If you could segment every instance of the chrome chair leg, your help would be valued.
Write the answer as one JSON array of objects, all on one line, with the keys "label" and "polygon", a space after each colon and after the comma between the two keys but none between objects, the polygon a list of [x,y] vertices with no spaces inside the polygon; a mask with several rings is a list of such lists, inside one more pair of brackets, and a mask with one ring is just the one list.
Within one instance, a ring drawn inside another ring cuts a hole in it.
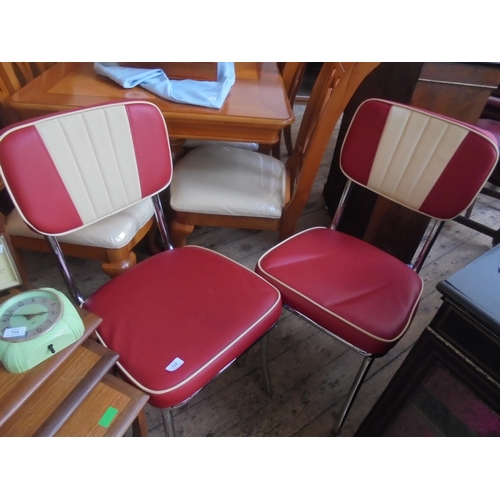
[{"label": "chrome chair leg", "polygon": [[165,436],[171,437],[175,437],[175,432],[174,428],[172,411],[168,409],[161,409],[161,414],[163,421]]},{"label": "chrome chair leg", "polygon": [[362,383],[370,367],[374,360],[374,357],[368,356],[364,357],[363,361],[359,369],[355,379],[352,385],[349,393],[339,415],[337,422],[333,430],[334,434],[338,434],[342,425]]},{"label": "chrome chair leg", "polygon": [[471,217],[474,205],[475,202],[473,202],[466,211],[464,215],[465,218],[470,219],[470,217]]},{"label": "chrome chair leg", "polygon": [[268,361],[268,334],[265,334],[261,339],[261,368],[265,386],[265,390],[266,394],[270,397],[273,395],[273,391],[271,383],[269,374]]}]

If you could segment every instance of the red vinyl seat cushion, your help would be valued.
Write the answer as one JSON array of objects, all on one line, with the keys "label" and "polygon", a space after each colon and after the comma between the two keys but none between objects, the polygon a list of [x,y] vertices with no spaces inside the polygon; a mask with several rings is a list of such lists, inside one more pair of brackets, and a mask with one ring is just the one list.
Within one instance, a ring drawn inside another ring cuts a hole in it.
[{"label": "red vinyl seat cushion", "polygon": [[[275,324],[281,314],[281,301],[278,291],[254,272],[219,254],[201,247],[187,246],[160,253],[146,260],[107,283],[87,299],[83,307],[104,319],[97,333],[102,343],[120,355],[118,363],[124,374],[136,385],[150,394],[150,404],[162,408],[172,407],[187,400],[204,386],[231,362],[245,351]],[[176,370],[166,370],[173,364],[181,364]]]},{"label": "red vinyl seat cushion", "polygon": [[256,271],[281,291],[283,304],[291,307],[335,335],[361,350],[376,356],[383,356],[405,332],[416,311],[423,287],[422,279],[402,262],[379,249],[346,234],[326,228],[312,228],[289,238],[266,253],[260,260]]}]

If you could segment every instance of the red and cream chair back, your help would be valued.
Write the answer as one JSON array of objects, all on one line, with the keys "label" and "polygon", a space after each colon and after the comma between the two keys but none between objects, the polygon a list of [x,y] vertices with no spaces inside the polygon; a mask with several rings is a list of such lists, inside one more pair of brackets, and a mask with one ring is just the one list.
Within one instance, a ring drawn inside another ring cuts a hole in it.
[{"label": "red and cream chair back", "polygon": [[321,330],[364,356],[363,362],[347,395],[341,393],[337,400],[344,399],[334,432],[338,432],[374,358],[383,356],[403,337],[416,313],[423,289],[423,281],[417,273],[421,266],[440,224],[435,224],[413,265],[409,266],[380,249],[336,229],[347,201],[350,188],[354,182],[411,209],[436,219],[451,219],[467,208],[487,180],[498,159],[498,148],[493,136],[473,126],[404,105],[374,99],[363,102],[353,117],[342,146],[340,164],[348,180],[331,226],[308,229],[289,238],[265,253],[258,262],[256,271],[280,290],[284,306]]},{"label": "red and cream chair back", "polygon": [[[98,341],[120,355],[117,366],[124,378],[148,394],[150,404],[162,410],[166,434],[174,435],[171,410],[187,401],[258,341],[262,340],[262,359],[266,361],[266,333],[277,321],[281,313],[281,298],[278,290],[248,268],[208,249],[194,246],[175,248],[171,245],[159,194],[169,185],[172,175],[172,163],[168,136],[163,116],[155,105],[145,102],[129,102],[99,106],[60,114],[13,126],[0,136],[0,162],[5,183],[25,221],[37,231],[45,235],[58,261],[60,270],[73,297],[81,306],[103,319],[96,333]],[[149,198],[153,200],[156,218],[165,250],[141,262],[103,285],[85,299],[79,291],[55,236],[99,224],[105,217],[119,213]],[[263,362],[263,375],[269,394],[271,389],[267,371],[267,364]]]},{"label": "red and cream chair back", "polygon": [[[85,110],[54,115],[34,121],[21,123],[8,128],[0,137],[0,162],[6,186],[25,222],[36,231],[43,234],[56,236],[85,227],[121,211],[165,189],[171,180],[172,166],[169,143],[164,119],[156,106],[145,102],[130,102],[89,108]],[[22,145],[24,152],[20,156],[19,149]]]},{"label": "red and cream chair back", "polygon": [[357,183],[393,201],[430,217],[442,220],[452,219],[461,213],[475,198],[488,178],[498,152],[495,137],[483,130],[430,112],[391,102],[374,99],[364,102],[358,109],[352,121],[342,147],[341,158],[341,168],[345,175]]},{"label": "red and cream chair back", "polygon": [[[154,138],[140,138],[141,128],[132,133],[135,122],[140,119],[139,114],[148,109],[150,115],[155,112],[147,103],[126,107],[119,105],[105,112],[99,107],[85,112],[85,119],[78,114],[54,115],[35,123],[18,123],[2,134],[7,144],[11,144],[32,133],[40,139],[33,148],[32,160],[40,163],[39,167],[32,176],[31,190],[45,194],[46,202],[37,217],[45,218],[44,212],[53,213],[55,205],[61,203],[60,195],[54,197],[54,175],[72,199],[65,202],[70,204],[69,211],[63,203],[60,207],[68,220],[72,217],[83,224],[81,229],[71,233],[65,232],[64,226],[53,232],[59,234],[58,241],[66,255],[80,258],[100,260],[102,269],[110,278],[120,274],[136,264],[137,260],[134,248],[148,234],[154,223],[154,206],[149,198],[117,213],[98,220],[108,199],[112,200],[117,211],[122,204],[118,190],[121,183],[130,202],[137,197],[137,187],[133,188],[134,176],[129,177],[125,169],[121,174],[126,180],[125,184],[116,177],[114,170],[116,161],[124,162],[126,157],[145,157],[141,149],[148,152],[148,141],[153,142]],[[15,206],[7,216],[5,225],[14,248],[46,252],[52,251],[41,233],[53,230],[49,228],[34,230],[33,224],[27,224],[24,217]],[[116,157],[96,154],[106,146],[106,139],[113,141]],[[31,165],[19,165],[16,169],[20,178],[24,179],[24,173]],[[96,165],[102,165],[104,174],[96,174]],[[107,195],[111,185],[116,192],[112,198]],[[129,115],[128,119],[120,122],[120,113]],[[50,220],[55,224],[61,223],[59,216]],[[27,191],[26,198],[33,199],[31,193]],[[6,145],[4,154],[8,154],[9,145]],[[15,189],[16,182],[14,178],[11,189]],[[0,63],[0,68],[10,63]]]}]

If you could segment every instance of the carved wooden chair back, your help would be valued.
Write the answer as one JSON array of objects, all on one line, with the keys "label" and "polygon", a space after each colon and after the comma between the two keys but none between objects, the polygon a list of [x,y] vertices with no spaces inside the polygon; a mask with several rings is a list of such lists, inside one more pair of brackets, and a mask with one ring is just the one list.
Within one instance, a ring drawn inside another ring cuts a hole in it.
[{"label": "carved wooden chair back", "polygon": [[322,159],[335,127],[354,92],[363,80],[379,63],[352,63],[330,62],[324,64],[314,86],[301,122],[294,149],[291,156],[286,163],[286,168],[290,184],[290,197],[284,209],[280,227],[280,241],[294,233],[297,220],[305,206]]},{"label": "carved wooden chair back", "polygon": [[[303,62],[287,62],[285,63],[280,63],[280,70],[284,86],[285,87],[290,104],[293,107],[299,89],[304,75],[307,63]],[[293,149],[292,136],[291,131],[292,129],[290,124],[283,131],[283,137],[288,155],[291,156]],[[273,156],[280,159],[281,140],[281,136],[280,139],[272,148]]]},{"label": "carved wooden chair back", "polygon": [[2,108],[0,118],[3,126],[19,121],[19,118],[15,111],[7,107],[6,102],[9,97],[29,83],[53,65],[55,63],[39,62],[0,62],[0,104]]}]

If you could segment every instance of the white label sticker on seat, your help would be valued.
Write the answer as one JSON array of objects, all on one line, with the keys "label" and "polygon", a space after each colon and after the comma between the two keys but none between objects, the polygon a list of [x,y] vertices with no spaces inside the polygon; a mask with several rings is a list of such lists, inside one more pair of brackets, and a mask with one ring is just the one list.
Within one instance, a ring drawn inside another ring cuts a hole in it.
[{"label": "white label sticker on seat", "polygon": [[166,367],[166,369],[167,371],[172,372],[178,369],[184,362],[183,360],[177,357]]}]

